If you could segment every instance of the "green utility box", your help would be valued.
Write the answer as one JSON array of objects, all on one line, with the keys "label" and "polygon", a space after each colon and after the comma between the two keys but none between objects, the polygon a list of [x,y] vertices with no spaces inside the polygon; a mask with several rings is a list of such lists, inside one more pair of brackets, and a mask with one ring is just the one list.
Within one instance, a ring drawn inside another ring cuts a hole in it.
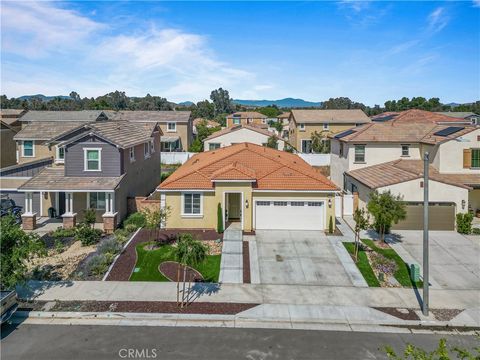
[{"label": "green utility box", "polygon": [[420,266],[417,264],[411,264],[410,267],[410,272],[411,280],[414,282],[418,282],[420,278]]}]

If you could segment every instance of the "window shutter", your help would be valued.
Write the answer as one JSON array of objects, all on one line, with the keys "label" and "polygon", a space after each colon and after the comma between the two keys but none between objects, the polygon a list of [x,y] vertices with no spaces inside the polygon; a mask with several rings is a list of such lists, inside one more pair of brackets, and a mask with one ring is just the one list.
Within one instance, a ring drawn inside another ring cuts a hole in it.
[{"label": "window shutter", "polygon": [[464,149],[463,152],[463,168],[471,168],[471,149]]}]

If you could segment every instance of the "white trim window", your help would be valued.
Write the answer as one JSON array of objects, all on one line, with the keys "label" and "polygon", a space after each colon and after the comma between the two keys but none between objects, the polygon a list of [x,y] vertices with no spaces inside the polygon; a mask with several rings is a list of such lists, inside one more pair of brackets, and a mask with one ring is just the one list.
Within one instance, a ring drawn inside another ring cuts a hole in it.
[{"label": "white trim window", "polygon": [[177,124],[174,122],[168,122],[167,125],[167,132],[176,132],[177,130]]},{"label": "white trim window", "polygon": [[299,126],[299,131],[305,131],[305,124],[304,123],[300,123]]},{"label": "white trim window", "polygon": [[232,120],[233,125],[240,125],[241,121],[241,118],[240,117],[236,117],[234,116]]},{"label": "white trim window", "polygon": [[364,145],[354,145],[354,162],[357,163],[365,163],[365,150],[366,146]]},{"label": "white trim window", "polygon": [[329,124],[327,123],[323,123],[323,130],[329,130]]},{"label": "white trim window", "polygon": [[409,151],[410,147],[410,145],[408,144],[402,144],[401,147],[401,156],[404,157],[409,157],[410,155]]},{"label": "white trim window", "polygon": [[23,140],[22,143],[22,153],[21,151],[22,157],[35,157],[35,145],[33,140]]},{"label": "white trim window", "polygon": [[202,212],[203,200],[201,193],[184,193],[182,197],[182,215],[187,216],[202,216]]},{"label": "white trim window", "polygon": [[150,157],[150,142],[146,142],[145,144],[144,142],[144,158],[146,159]]},{"label": "white trim window", "polygon": [[84,171],[101,171],[101,148],[84,148]]},{"label": "white trim window", "polygon": [[59,147],[58,145],[54,147],[56,148],[56,153],[55,162],[58,163],[64,163],[65,155],[65,148],[63,147]]},{"label": "white trim window", "polygon": [[89,192],[88,195],[87,208],[89,209],[102,210],[106,210],[106,193],[104,192]]},{"label": "white trim window", "polygon": [[135,147],[130,147],[129,152],[129,158],[131,163],[135,162]]},{"label": "white trim window", "polygon": [[215,150],[220,148],[221,147],[220,143],[209,143],[209,151]]}]

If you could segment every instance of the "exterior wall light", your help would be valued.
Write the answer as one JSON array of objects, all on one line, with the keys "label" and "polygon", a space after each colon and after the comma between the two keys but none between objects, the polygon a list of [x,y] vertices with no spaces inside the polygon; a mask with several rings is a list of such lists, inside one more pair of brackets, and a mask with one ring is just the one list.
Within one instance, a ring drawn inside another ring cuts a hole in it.
[{"label": "exterior wall light", "polygon": [[247,198],[245,201],[245,206],[248,210],[249,206],[249,202]]},{"label": "exterior wall light", "polygon": [[328,198],[328,207],[331,208],[332,206],[332,199],[330,198]]},{"label": "exterior wall light", "polygon": [[463,199],[461,202],[462,209],[465,209],[466,203],[467,202]]}]

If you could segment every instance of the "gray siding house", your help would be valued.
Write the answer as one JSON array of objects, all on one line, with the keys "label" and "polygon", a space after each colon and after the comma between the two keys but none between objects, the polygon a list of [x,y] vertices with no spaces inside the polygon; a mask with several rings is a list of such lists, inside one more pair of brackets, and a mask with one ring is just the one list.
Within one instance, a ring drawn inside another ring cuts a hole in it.
[{"label": "gray siding house", "polygon": [[46,214],[49,208],[53,208],[57,214],[62,215],[64,228],[72,227],[83,218],[85,209],[96,209],[97,221],[103,223],[105,232],[111,232],[127,214],[127,197],[142,196],[150,194],[160,182],[160,140],[162,133],[159,124],[152,122],[111,121],[101,118],[93,122],[79,125],[47,141],[45,145],[54,146],[61,151],[64,162],[64,166],[54,166],[46,167],[21,186],[19,190],[25,192],[25,212],[23,216],[25,228],[35,227],[36,215],[33,205],[34,194],[39,193],[41,198],[41,213]]}]

